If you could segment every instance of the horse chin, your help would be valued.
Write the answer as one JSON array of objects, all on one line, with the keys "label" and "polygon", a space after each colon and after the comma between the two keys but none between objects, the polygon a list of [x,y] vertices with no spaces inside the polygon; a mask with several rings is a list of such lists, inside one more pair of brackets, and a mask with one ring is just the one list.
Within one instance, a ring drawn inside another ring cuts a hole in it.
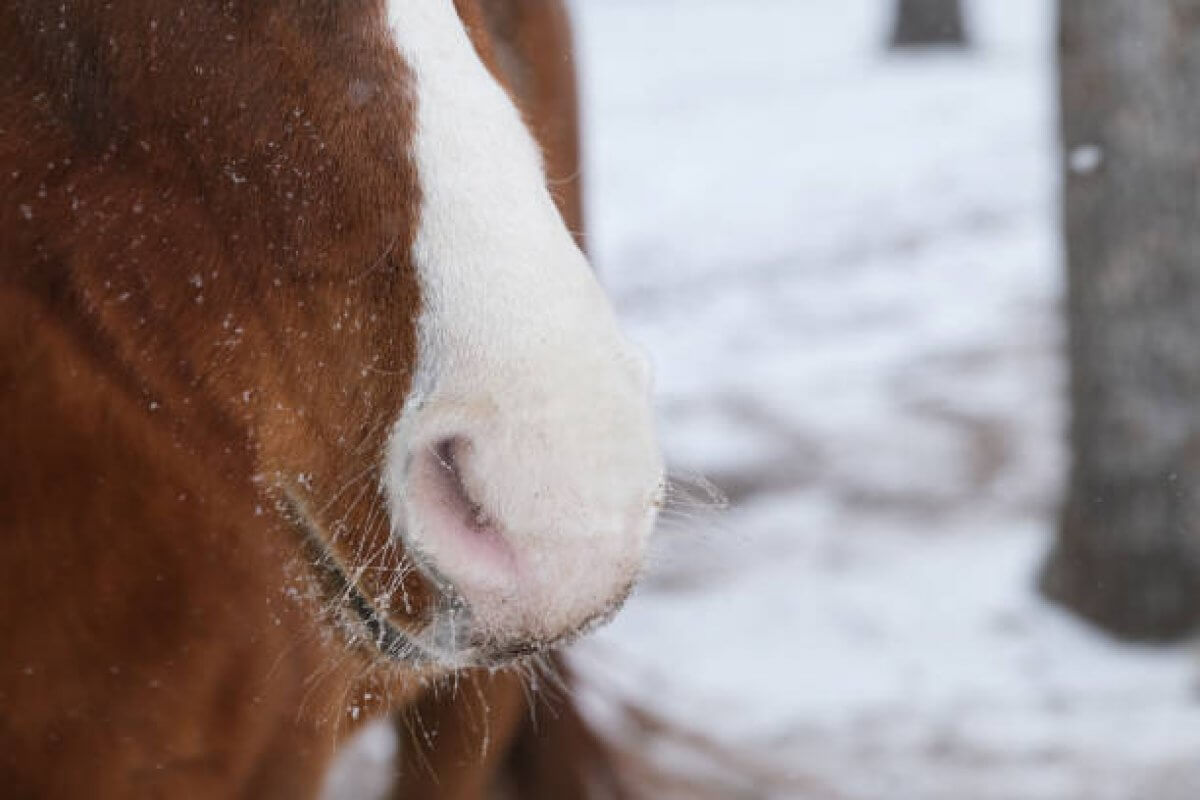
[{"label": "horse chin", "polygon": [[494,669],[545,656],[551,652],[569,645],[608,623],[621,608],[632,591],[634,585],[633,581],[610,603],[573,627],[550,636],[538,636],[528,634],[485,630],[479,626],[470,608],[451,591],[445,597],[451,598],[435,615],[433,621],[419,636],[420,644],[444,666],[455,668],[480,667]]},{"label": "horse chin", "polygon": [[612,603],[571,629],[549,637],[484,629],[469,605],[434,569],[417,560],[417,568],[430,586],[435,587],[434,600],[424,622],[414,629],[411,621],[399,620],[372,605],[360,587],[354,583],[339,569],[340,578],[346,589],[337,595],[343,599],[343,612],[352,616],[360,632],[360,636],[376,653],[392,662],[428,671],[450,671],[473,668],[499,669],[540,657],[569,644],[606,623],[617,613],[632,589],[633,583]]},{"label": "horse chin", "polygon": [[572,630],[551,638],[510,635],[482,630],[469,606],[437,570],[418,556],[409,558],[432,592],[433,601],[419,619],[402,619],[379,607],[332,550],[323,528],[313,519],[296,493],[284,488],[281,496],[285,514],[300,536],[311,567],[323,589],[326,610],[330,612],[350,645],[365,649],[389,663],[423,673],[436,673],[472,668],[497,669],[537,657],[566,644],[607,622],[623,603],[624,597]]}]

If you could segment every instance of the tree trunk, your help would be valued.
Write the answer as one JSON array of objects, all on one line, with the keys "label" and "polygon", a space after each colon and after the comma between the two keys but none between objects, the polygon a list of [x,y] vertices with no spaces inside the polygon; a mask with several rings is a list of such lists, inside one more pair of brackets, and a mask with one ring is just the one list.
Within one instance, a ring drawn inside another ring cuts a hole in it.
[{"label": "tree trunk", "polygon": [[891,47],[916,47],[932,45],[966,46],[967,40],[960,0],[898,0],[891,42]]},{"label": "tree trunk", "polygon": [[1063,206],[1068,280],[1072,468],[1058,538],[1040,579],[1045,594],[1116,634],[1131,639],[1160,640],[1180,637],[1200,625],[1200,155],[1200,0],[1133,2],[1126,0],[1060,0],[1060,80],[1065,193]]}]

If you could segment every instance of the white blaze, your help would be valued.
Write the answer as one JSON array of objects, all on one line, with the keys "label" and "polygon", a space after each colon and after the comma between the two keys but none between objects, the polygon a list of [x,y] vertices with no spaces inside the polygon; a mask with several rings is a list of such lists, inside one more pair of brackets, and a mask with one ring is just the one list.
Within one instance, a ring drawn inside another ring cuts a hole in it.
[{"label": "white blaze", "polygon": [[[391,437],[385,481],[396,529],[456,585],[470,603],[479,624],[493,633],[553,636],[602,611],[638,573],[663,469],[652,432],[646,367],[618,331],[612,309],[558,213],[546,187],[540,152],[510,99],[480,60],[450,0],[391,0],[388,11],[395,41],[415,77],[416,121],[412,151],[423,197],[413,255],[422,292],[418,368],[411,394]],[[501,529],[519,564],[513,575],[469,557],[424,509],[409,466],[449,436],[472,443],[461,469],[468,494]]]}]

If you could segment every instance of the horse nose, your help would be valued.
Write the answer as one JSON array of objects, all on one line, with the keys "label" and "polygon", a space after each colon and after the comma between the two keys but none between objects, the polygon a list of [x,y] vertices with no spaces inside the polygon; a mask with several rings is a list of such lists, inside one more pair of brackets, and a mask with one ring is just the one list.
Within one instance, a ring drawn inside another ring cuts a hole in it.
[{"label": "horse nose", "polygon": [[517,436],[484,424],[476,431],[443,435],[411,450],[405,484],[405,544],[432,577],[468,605],[476,639],[497,643],[532,642],[551,644],[608,617],[622,604],[642,566],[646,543],[653,521],[659,473],[620,442],[595,442],[586,456],[545,432]]}]

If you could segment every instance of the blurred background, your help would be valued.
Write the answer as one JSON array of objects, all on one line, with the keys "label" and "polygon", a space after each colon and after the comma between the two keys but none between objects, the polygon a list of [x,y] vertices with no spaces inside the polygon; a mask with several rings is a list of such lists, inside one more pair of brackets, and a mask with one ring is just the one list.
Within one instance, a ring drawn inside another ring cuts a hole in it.
[{"label": "blurred background", "polygon": [[[1200,305],[1180,298],[1199,281],[1197,226],[1199,3],[1065,0],[1063,83],[1059,84],[1058,4],[1043,0],[575,0],[583,95],[591,251],[629,331],[653,354],[666,452],[683,479],[702,474],[729,496],[730,510],[712,514],[702,487],[667,516],[650,577],[618,620],[575,653],[599,717],[624,701],[656,718],[612,725],[630,749],[680,767],[714,796],[880,799],[1157,800],[1200,798],[1200,656],[1187,638],[1200,604],[1194,518],[1180,494],[1197,455]],[[662,726],[700,732],[708,743],[684,748]],[[1072,360],[1080,380],[1073,400],[1069,377]]]},{"label": "blurred background", "polygon": [[[628,330],[653,356],[664,445],[680,486],[663,522],[649,575],[617,621],[572,651],[583,701],[636,769],[673,775],[648,796],[846,800],[1196,800],[1200,791],[1200,533],[1200,225],[1200,1],[1066,0],[1055,0],[572,0],[583,94],[590,251]],[[381,732],[370,746],[384,764],[389,745]]]}]

